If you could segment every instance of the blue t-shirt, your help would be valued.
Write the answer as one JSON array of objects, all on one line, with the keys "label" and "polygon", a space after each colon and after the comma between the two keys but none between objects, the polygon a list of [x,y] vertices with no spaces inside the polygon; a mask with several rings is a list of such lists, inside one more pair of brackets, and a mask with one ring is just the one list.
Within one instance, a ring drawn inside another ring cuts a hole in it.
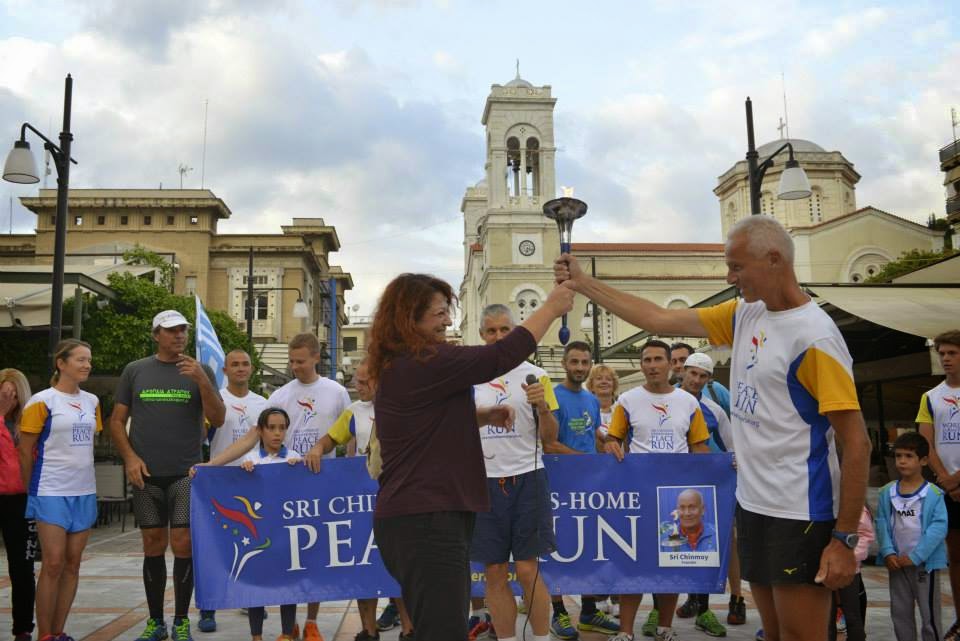
[{"label": "blue t-shirt", "polygon": [[592,393],[584,389],[578,392],[571,391],[561,383],[553,388],[560,408],[553,412],[559,424],[558,441],[570,448],[585,453],[596,453],[595,432],[600,423],[600,402]]},{"label": "blue t-shirt", "polygon": [[[702,393],[722,407],[725,413],[729,416],[730,412],[730,394],[728,389],[720,383],[716,381],[711,381],[702,388]],[[682,385],[678,382],[673,386],[679,389]]]}]

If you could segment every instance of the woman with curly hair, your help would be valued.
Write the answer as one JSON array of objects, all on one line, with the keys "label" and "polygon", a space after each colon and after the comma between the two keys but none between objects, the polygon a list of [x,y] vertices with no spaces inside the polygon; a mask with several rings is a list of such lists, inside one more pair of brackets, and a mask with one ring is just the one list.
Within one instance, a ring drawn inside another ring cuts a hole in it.
[{"label": "woman with curly hair", "polygon": [[573,293],[564,287],[555,287],[541,307],[503,339],[491,345],[465,347],[446,343],[454,296],[448,283],[425,274],[402,274],[386,287],[372,324],[368,349],[368,370],[378,385],[375,403],[383,464],[374,518],[374,535],[386,568],[401,586],[403,600],[411,612],[417,641],[459,641],[466,640],[470,583],[468,555],[476,512],[490,510],[479,425],[512,426],[512,414],[506,405],[480,409],[474,405],[473,386],[493,379],[515,368],[532,352],[555,319],[572,309]]}]

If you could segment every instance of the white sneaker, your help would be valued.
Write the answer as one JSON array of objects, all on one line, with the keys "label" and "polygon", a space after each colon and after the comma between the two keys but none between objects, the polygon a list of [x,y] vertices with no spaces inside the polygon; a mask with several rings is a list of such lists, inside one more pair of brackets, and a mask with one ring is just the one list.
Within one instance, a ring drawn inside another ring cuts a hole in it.
[{"label": "white sneaker", "polygon": [[611,637],[609,641],[634,641],[634,635],[630,634],[626,632],[620,632],[615,637]]},{"label": "white sneaker", "polygon": [[680,641],[676,633],[673,628],[659,628],[656,633],[654,637],[655,641]]}]

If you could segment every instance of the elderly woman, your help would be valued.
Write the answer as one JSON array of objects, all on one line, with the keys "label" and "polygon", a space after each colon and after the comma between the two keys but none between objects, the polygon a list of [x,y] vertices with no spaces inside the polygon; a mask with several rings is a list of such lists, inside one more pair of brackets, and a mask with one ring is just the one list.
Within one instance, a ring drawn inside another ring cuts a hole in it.
[{"label": "elderly woman", "polygon": [[27,543],[35,538],[25,517],[27,498],[26,489],[22,479],[17,450],[20,421],[24,407],[31,397],[31,391],[26,377],[17,369],[0,369],[0,419],[3,423],[0,433],[0,527],[4,541],[12,590],[12,633],[17,641],[30,641],[34,627],[33,614],[35,593],[34,574],[34,552]]},{"label": "elderly woman", "polygon": [[496,424],[510,426],[512,419],[506,406],[475,408],[472,388],[515,369],[533,351],[554,320],[571,309],[573,297],[567,288],[555,288],[540,308],[503,339],[490,345],[468,347],[446,344],[446,329],[451,325],[452,289],[446,282],[424,274],[403,274],[392,281],[383,293],[371,329],[368,357],[369,374],[379,383],[375,403],[383,464],[374,519],[375,538],[386,568],[401,586],[402,596],[412,616],[417,641],[465,641],[470,581],[468,554],[476,512],[490,510],[479,425]]}]

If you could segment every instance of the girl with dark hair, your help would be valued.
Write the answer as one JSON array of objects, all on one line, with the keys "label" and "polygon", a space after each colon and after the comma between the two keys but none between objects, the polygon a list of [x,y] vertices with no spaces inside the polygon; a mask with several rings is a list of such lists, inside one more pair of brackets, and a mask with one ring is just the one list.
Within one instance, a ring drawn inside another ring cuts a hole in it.
[{"label": "girl with dark hair", "polygon": [[450,313],[455,299],[450,285],[441,280],[425,274],[403,274],[392,281],[383,292],[371,329],[367,365],[378,386],[376,397],[377,429],[383,463],[374,521],[375,538],[386,568],[401,586],[402,596],[412,616],[417,641],[459,641],[466,640],[470,583],[468,554],[476,512],[490,510],[479,425],[512,426],[512,415],[507,405],[485,408],[475,407],[472,387],[511,371],[530,355],[555,319],[572,309],[573,295],[566,287],[556,287],[536,311],[502,340],[490,345],[468,347],[446,344],[446,330],[452,323]]},{"label": "girl with dark hair", "polygon": [[102,429],[99,401],[96,396],[80,389],[80,384],[88,379],[92,365],[90,344],[74,339],[66,339],[57,344],[54,355],[54,374],[49,388],[34,395],[24,408],[19,447],[22,473],[28,493],[26,516],[36,520],[43,557],[37,586],[36,607],[39,641],[73,641],[63,630],[77,590],[81,557],[97,515],[93,436]]},{"label": "girl with dark hair", "polygon": [[30,641],[34,627],[33,614],[35,592],[34,575],[34,551],[30,543],[36,544],[36,536],[25,516],[27,498],[25,485],[22,478],[17,448],[20,419],[25,405],[31,398],[30,387],[26,378],[19,370],[8,368],[0,370],[0,445],[0,523],[6,554],[12,594],[12,631],[15,641]]}]

